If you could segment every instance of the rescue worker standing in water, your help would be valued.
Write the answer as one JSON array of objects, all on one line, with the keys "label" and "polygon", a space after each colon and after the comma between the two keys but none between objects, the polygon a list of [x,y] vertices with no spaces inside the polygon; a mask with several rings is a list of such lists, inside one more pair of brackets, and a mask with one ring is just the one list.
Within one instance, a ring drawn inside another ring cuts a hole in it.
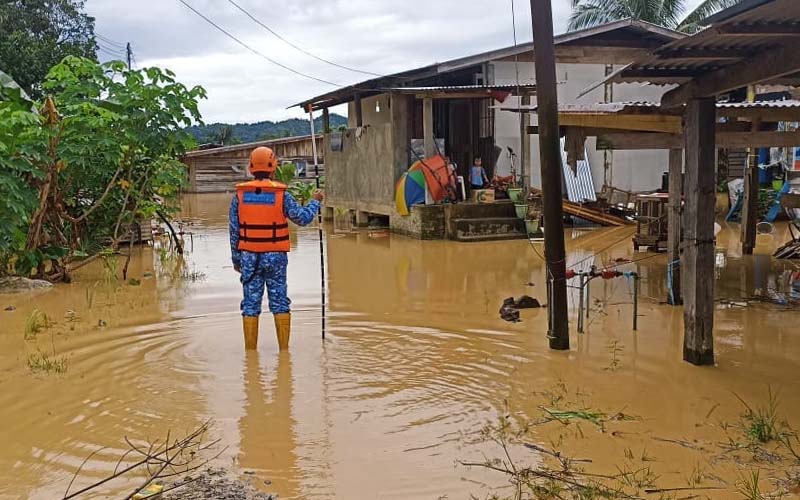
[{"label": "rescue worker standing in water", "polygon": [[267,290],[270,312],[273,314],[280,351],[288,349],[291,327],[290,300],[287,296],[287,269],[290,241],[288,221],[304,226],[310,224],[319,211],[323,197],[322,192],[316,190],[311,201],[305,206],[300,205],[287,190],[287,186],[273,180],[277,165],[277,157],[270,148],[260,147],[252,151],[249,168],[254,180],[236,185],[237,192],[232,201],[229,213],[229,232],[234,269],[241,275],[240,280],[243,286],[243,299],[241,303],[245,349],[254,351],[257,347],[259,322],[265,286]]}]

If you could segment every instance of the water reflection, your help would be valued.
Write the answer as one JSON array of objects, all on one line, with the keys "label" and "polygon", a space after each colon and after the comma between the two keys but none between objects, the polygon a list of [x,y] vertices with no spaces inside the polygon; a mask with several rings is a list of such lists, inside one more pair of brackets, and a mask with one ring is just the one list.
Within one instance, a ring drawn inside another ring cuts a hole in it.
[{"label": "water reflection", "polygon": [[241,444],[239,458],[239,462],[242,468],[255,473],[255,480],[262,482],[260,486],[269,485],[270,490],[279,493],[281,497],[298,498],[298,481],[299,477],[297,464],[295,427],[296,423],[292,414],[294,403],[291,354],[283,352],[277,356],[277,364],[271,376],[262,366],[264,362],[257,352],[246,352],[243,377],[245,398],[243,417],[239,420],[240,440]]}]

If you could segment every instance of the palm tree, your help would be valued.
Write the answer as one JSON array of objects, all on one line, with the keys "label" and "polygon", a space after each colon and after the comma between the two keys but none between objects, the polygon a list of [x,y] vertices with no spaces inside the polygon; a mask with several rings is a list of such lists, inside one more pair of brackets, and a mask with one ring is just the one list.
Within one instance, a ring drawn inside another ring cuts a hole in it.
[{"label": "palm tree", "polygon": [[668,28],[691,33],[698,31],[702,27],[701,21],[715,12],[739,3],[742,0],[705,0],[686,16],[683,16],[685,9],[685,0],[572,0],[573,10],[569,24],[570,31],[592,27],[627,18],[644,21]]}]

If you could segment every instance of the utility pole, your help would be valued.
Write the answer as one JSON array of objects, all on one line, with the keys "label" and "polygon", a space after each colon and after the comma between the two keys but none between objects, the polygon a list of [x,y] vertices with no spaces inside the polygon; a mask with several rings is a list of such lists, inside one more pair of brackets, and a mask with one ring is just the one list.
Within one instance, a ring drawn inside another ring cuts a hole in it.
[{"label": "utility pole", "polygon": [[551,0],[531,0],[531,5],[536,82],[543,205],[545,232],[545,250],[547,277],[550,293],[548,302],[549,312],[549,326],[548,335],[550,349],[569,350],[569,340],[564,231],[563,227],[562,200],[561,161],[558,118],[558,109]]},{"label": "utility pole", "polygon": [[128,67],[129,71],[132,67],[131,60],[132,62],[132,51],[130,42],[128,42],[126,46],[127,67]]}]

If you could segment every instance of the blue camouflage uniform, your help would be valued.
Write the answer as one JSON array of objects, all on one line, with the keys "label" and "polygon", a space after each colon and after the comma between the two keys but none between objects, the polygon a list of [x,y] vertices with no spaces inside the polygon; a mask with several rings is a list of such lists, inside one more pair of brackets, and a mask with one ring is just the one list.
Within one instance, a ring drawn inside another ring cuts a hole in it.
[{"label": "blue camouflage uniform", "polygon": [[[258,253],[238,250],[239,232],[238,197],[234,194],[229,213],[229,230],[233,265],[241,268],[240,280],[243,286],[243,299],[241,303],[242,316],[259,316],[262,310],[262,303],[265,286],[267,288],[270,312],[274,314],[286,313],[290,312],[290,300],[287,295],[287,274],[288,254],[284,252],[276,252]],[[305,206],[300,205],[288,191],[284,195],[283,211],[287,218],[299,225],[304,226],[312,222],[320,209],[320,201],[312,200]]]}]

